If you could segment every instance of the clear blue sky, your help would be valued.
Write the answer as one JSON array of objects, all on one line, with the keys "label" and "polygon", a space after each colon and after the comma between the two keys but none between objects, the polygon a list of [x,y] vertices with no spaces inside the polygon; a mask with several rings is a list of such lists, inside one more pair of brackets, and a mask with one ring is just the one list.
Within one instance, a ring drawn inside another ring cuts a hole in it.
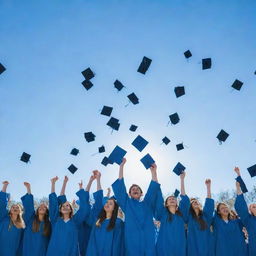
[{"label": "clear blue sky", "polygon": [[[186,182],[188,196],[205,197],[204,179],[212,178],[214,193],[234,188],[234,166],[240,166],[246,183],[250,190],[255,183],[255,179],[251,179],[246,168],[256,163],[256,77],[253,73],[256,69],[256,2],[252,0],[244,1],[233,0],[219,1],[144,0],[136,1],[88,1],[84,0],[64,1],[22,1],[0,0],[0,62],[8,68],[0,77],[0,180],[9,180],[11,184],[9,190],[14,199],[18,199],[24,192],[22,181],[31,181],[33,193],[37,197],[47,196],[50,189],[50,178],[57,175],[62,179],[67,173],[71,181],[66,191],[71,201],[78,187],[77,183],[81,178],[86,183],[93,168],[102,171],[102,180],[105,190],[118,176],[118,165],[104,167],[100,163],[104,155],[100,154],[91,156],[104,143],[107,156],[115,146],[119,145],[128,151],[127,156],[128,161],[125,173],[127,186],[137,182],[145,191],[150,180],[150,174],[138,160],[147,153],[151,154],[158,164],[159,179],[165,194],[172,192],[179,187],[179,178],[170,172],[179,160],[188,168]],[[113,116],[121,120],[120,130],[111,134],[111,130],[105,125],[108,119],[99,113],[104,104],[114,107]],[[93,80],[94,87],[87,92],[81,84],[83,77],[80,72],[89,66],[97,74]],[[152,58],[152,64],[145,76],[136,72],[143,55]],[[130,143],[139,134],[150,142],[141,154]],[[182,121],[176,126],[167,126],[168,116],[177,111]],[[220,145],[215,137],[222,128],[231,135],[224,144]],[[126,96],[134,91],[141,101],[138,105],[125,106],[128,102]],[[186,86],[186,96],[177,99],[173,92],[174,86]],[[213,62],[212,69],[201,71],[201,59],[211,57]],[[89,144],[84,140],[83,133],[92,130],[96,135],[96,141]],[[26,165],[18,160],[23,151],[32,154],[31,163]],[[231,90],[231,85],[235,79],[243,80],[244,84],[240,92]],[[122,81],[126,88],[118,94],[113,87],[115,79]],[[75,164],[79,169],[73,176],[66,169],[71,163]],[[183,53],[189,48],[194,56],[188,61],[184,58]],[[132,122],[140,127],[136,133],[131,133],[128,128]],[[175,145],[182,142],[188,147],[177,153]],[[160,145],[164,136],[170,137],[171,142],[168,146]],[[79,148],[80,154],[76,157],[69,154],[73,147]],[[61,182],[57,186],[59,191]]]}]

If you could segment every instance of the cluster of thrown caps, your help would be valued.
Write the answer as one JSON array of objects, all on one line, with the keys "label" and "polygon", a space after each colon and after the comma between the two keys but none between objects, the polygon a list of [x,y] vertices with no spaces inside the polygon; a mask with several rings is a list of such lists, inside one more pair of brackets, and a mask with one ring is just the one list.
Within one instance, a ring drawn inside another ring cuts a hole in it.
[{"label": "cluster of thrown caps", "polygon": [[[120,164],[123,158],[126,153],[127,152],[118,146],[117,146],[108,157],[104,157],[101,163],[105,166],[115,163]],[[93,85],[91,79],[95,77],[94,72],[89,68],[88,68],[81,72],[85,79],[82,84],[86,90],[92,89]],[[151,59],[144,56],[137,70],[138,73],[144,74],[146,73],[152,61]],[[148,143],[146,140],[139,135],[132,144],[141,152]],[[114,130],[118,131],[120,126],[119,120],[113,117],[112,116],[106,124]],[[148,154],[141,159],[141,161],[147,170],[154,162],[153,158]],[[211,58],[203,58],[202,61],[202,70],[210,69],[212,65],[212,61]],[[174,87],[174,91],[177,98],[185,95],[185,86]],[[229,135],[227,132],[222,129],[217,136],[220,143],[225,142]],[[178,113],[174,113],[168,116],[172,125],[176,125],[180,120]],[[130,102],[131,102],[135,105],[139,103],[139,99],[134,92],[127,96]],[[244,83],[237,79],[236,79],[231,86],[234,89],[238,90],[239,92],[242,87]],[[111,116],[113,108],[108,106],[104,106],[101,112],[102,115]],[[178,176],[186,168],[180,163],[178,163],[173,170]],[[87,142],[94,141],[96,136],[91,132],[85,132],[84,136]],[[114,82],[114,86],[119,92],[125,87],[118,79]],[[25,152],[24,151],[20,159],[20,160],[27,163],[30,159],[31,155]],[[252,177],[256,176],[256,165],[247,168],[251,176]],[[68,168],[69,171],[74,174],[78,169],[77,167],[72,164]],[[192,57],[192,53],[188,50],[184,52],[185,59]],[[170,138],[165,137],[161,140],[166,145],[170,143]],[[183,143],[175,145],[178,151],[184,149]],[[75,155],[79,153],[79,149],[73,148],[70,154]],[[0,74],[2,74],[6,69],[0,62]],[[138,127],[135,125],[131,125],[130,130],[131,131],[135,132]],[[98,148],[99,153],[105,152],[105,148],[106,147],[102,146]],[[254,73],[256,76],[256,71]]]}]

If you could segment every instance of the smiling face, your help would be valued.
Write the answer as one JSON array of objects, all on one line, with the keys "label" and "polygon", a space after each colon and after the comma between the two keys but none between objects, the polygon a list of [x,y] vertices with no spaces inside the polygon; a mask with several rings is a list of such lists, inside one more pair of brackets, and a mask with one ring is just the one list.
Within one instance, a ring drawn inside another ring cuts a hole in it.
[{"label": "smiling face", "polygon": [[199,201],[197,199],[193,198],[191,200],[191,206],[193,209],[194,210],[200,210],[201,209],[201,205]]},{"label": "smiling face", "polygon": [[168,207],[177,207],[178,205],[177,204],[177,200],[174,196],[170,196],[166,199],[165,204],[165,206]]},{"label": "smiling face", "polygon": [[68,202],[64,202],[66,203],[62,204],[60,210],[61,216],[65,215],[69,215],[70,219],[72,217],[73,211],[71,204]]},{"label": "smiling face", "polygon": [[112,213],[113,212],[115,207],[115,203],[113,199],[109,199],[105,204],[104,207],[104,211],[105,209],[106,213]]},{"label": "smiling face", "polygon": [[252,215],[256,216],[256,204],[250,204],[249,209]]},{"label": "smiling face", "polygon": [[129,190],[129,194],[131,198],[138,200],[140,199],[143,194],[141,189],[137,184],[136,186],[135,184],[131,186]]},{"label": "smiling face", "polygon": [[11,206],[10,213],[12,215],[17,215],[21,214],[21,210],[22,211],[20,206],[17,204],[15,204]]},{"label": "smiling face", "polygon": [[47,204],[41,203],[38,208],[37,211],[38,214],[41,215],[45,215],[47,213],[48,209],[46,205]]},{"label": "smiling face", "polygon": [[217,213],[223,218],[228,218],[230,214],[230,211],[227,205],[223,203],[220,203],[217,207]]}]

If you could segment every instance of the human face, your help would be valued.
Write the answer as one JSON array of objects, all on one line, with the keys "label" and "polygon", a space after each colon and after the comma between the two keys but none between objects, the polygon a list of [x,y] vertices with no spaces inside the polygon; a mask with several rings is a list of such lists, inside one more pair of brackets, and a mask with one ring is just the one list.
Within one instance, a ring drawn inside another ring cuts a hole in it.
[{"label": "human face", "polygon": [[12,206],[10,210],[10,214],[13,215],[19,215],[21,213],[21,209],[19,205],[15,204],[13,205]]},{"label": "human face", "polygon": [[142,194],[140,187],[136,185],[133,185],[130,190],[130,194],[131,198],[138,200],[141,198]]},{"label": "human face", "polygon": [[221,217],[228,217],[228,216],[230,213],[230,211],[227,205],[223,204],[221,204],[218,209],[218,213],[219,213]]},{"label": "human face", "polygon": [[173,196],[169,196],[166,201],[166,206],[169,207],[177,207],[177,199]]},{"label": "human face", "polygon": [[43,203],[41,203],[38,208],[38,214],[41,215],[45,215],[47,211],[47,206]]},{"label": "human face", "polygon": [[252,215],[256,216],[256,204],[251,204],[249,207],[249,209]]},{"label": "human face", "polygon": [[193,210],[197,210],[201,208],[201,206],[200,202],[196,199],[192,199],[191,201],[191,205],[193,209]]},{"label": "human face", "polygon": [[72,211],[71,206],[69,202],[64,202],[66,203],[62,204],[60,211],[63,215],[65,215],[69,214],[70,215]]},{"label": "human face", "polygon": [[114,209],[115,205],[114,200],[110,199],[105,203],[104,208],[104,210],[108,213],[112,213]]}]

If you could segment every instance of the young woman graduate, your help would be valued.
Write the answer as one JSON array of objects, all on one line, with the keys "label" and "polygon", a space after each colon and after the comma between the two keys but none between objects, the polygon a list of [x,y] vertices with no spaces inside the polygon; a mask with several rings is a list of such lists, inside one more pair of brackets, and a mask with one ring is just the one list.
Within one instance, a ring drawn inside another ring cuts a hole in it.
[{"label": "young woman graduate", "polygon": [[[33,196],[31,193],[31,185],[27,182],[23,182],[27,190],[27,194],[26,194],[21,198],[24,208],[24,219],[26,226],[24,233],[23,242],[23,256],[45,256],[47,249],[51,231],[51,225],[49,219],[49,211],[47,206],[44,202],[40,204],[36,211],[34,209],[34,201]],[[55,179],[58,180],[57,176]]]},{"label": "young woman graduate", "polygon": [[[93,220],[92,232],[91,232],[86,255],[89,256],[120,256],[124,255],[123,246],[123,222],[118,216],[118,210],[119,206],[113,198],[109,198],[105,203],[103,209],[101,205],[101,210],[97,217]],[[96,216],[93,214],[95,216],[92,216],[90,221],[92,221],[92,218]],[[98,176],[101,174],[99,173],[96,175]],[[101,198],[101,204],[103,200]]]},{"label": "young woman graduate", "polygon": [[181,200],[178,207],[177,198],[174,196],[168,196],[164,203],[161,189],[157,197],[157,204],[156,217],[161,223],[156,247],[158,256],[186,256],[186,243],[185,220],[188,215],[190,203],[189,199],[185,193],[185,188],[184,184],[185,172],[180,175],[181,185]]},{"label": "young woman graduate", "polygon": [[6,191],[9,183],[8,181],[4,181],[2,190],[0,193],[0,256],[16,256],[21,255],[21,251],[22,237],[25,226],[24,221],[22,217],[22,209],[20,205],[16,204],[12,205],[10,210],[8,213],[7,207],[8,199]]},{"label": "young woman graduate", "polygon": [[[80,206],[78,211],[74,215],[71,204],[68,202],[63,203],[59,206],[58,198],[55,192],[55,185],[56,179],[54,178],[51,180],[52,184],[52,188],[51,193],[49,196],[49,201],[50,219],[52,226],[52,233],[47,252],[46,256],[54,256],[58,255],[65,256],[75,256],[79,255],[78,234],[78,226],[85,218],[88,213],[87,203],[86,203],[89,199],[89,193],[84,191],[82,181],[79,184],[79,191],[76,193],[79,198],[80,202]],[[66,176],[64,180],[68,180]]]},{"label": "young woman graduate", "polygon": [[[250,204],[248,209],[247,205],[242,192],[241,189],[240,184],[236,181],[237,195],[235,203],[235,208],[240,218],[248,233],[248,242],[249,256],[255,256],[256,254],[256,204]],[[240,175],[241,177],[239,168],[235,167],[235,171],[239,177]]]},{"label": "young woman graduate", "polygon": [[240,219],[232,219],[231,212],[228,206],[224,203],[220,203],[217,205],[216,212],[214,218],[213,224],[214,234],[215,252],[214,256],[221,256],[225,255],[232,256],[244,256],[248,255],[247,251],[247,247],[245,241],[245,237],[243,231],[243,226]]},{"label": "young woman graduate", "polygon": [[203,210],[198,200],[193,197],[190,201],[190,208],[188,217],[187,222],[188,220],[187,248],[187,256],[207,256],[212,255],[212,235],[210,229],[211,224],[213,219],[214,207],[214,201],[211,197],[211,180],[207,179],[205,182],[207,189],[207,196]]},{"label": "young woman graduate", "polygon": [[153,220],[153,213],[155,212],[155,208],[156,198],[160,185],[157,180],[157,167],[154,163],[150,168],[152,176],[152,180],[143,201],[140,201],[142,194],[143,194],[141,188],[137,185],[132,185],[129,190],[129,196],[128,196],[124,182],[123,175],[123,171],[126,160],[125,157],[120,165],[119,172],[119,177],[112,185],[113,191],[118,203],[123,211],[125,215],[125,256],[156,256],[155,243],[155,230]]}]

